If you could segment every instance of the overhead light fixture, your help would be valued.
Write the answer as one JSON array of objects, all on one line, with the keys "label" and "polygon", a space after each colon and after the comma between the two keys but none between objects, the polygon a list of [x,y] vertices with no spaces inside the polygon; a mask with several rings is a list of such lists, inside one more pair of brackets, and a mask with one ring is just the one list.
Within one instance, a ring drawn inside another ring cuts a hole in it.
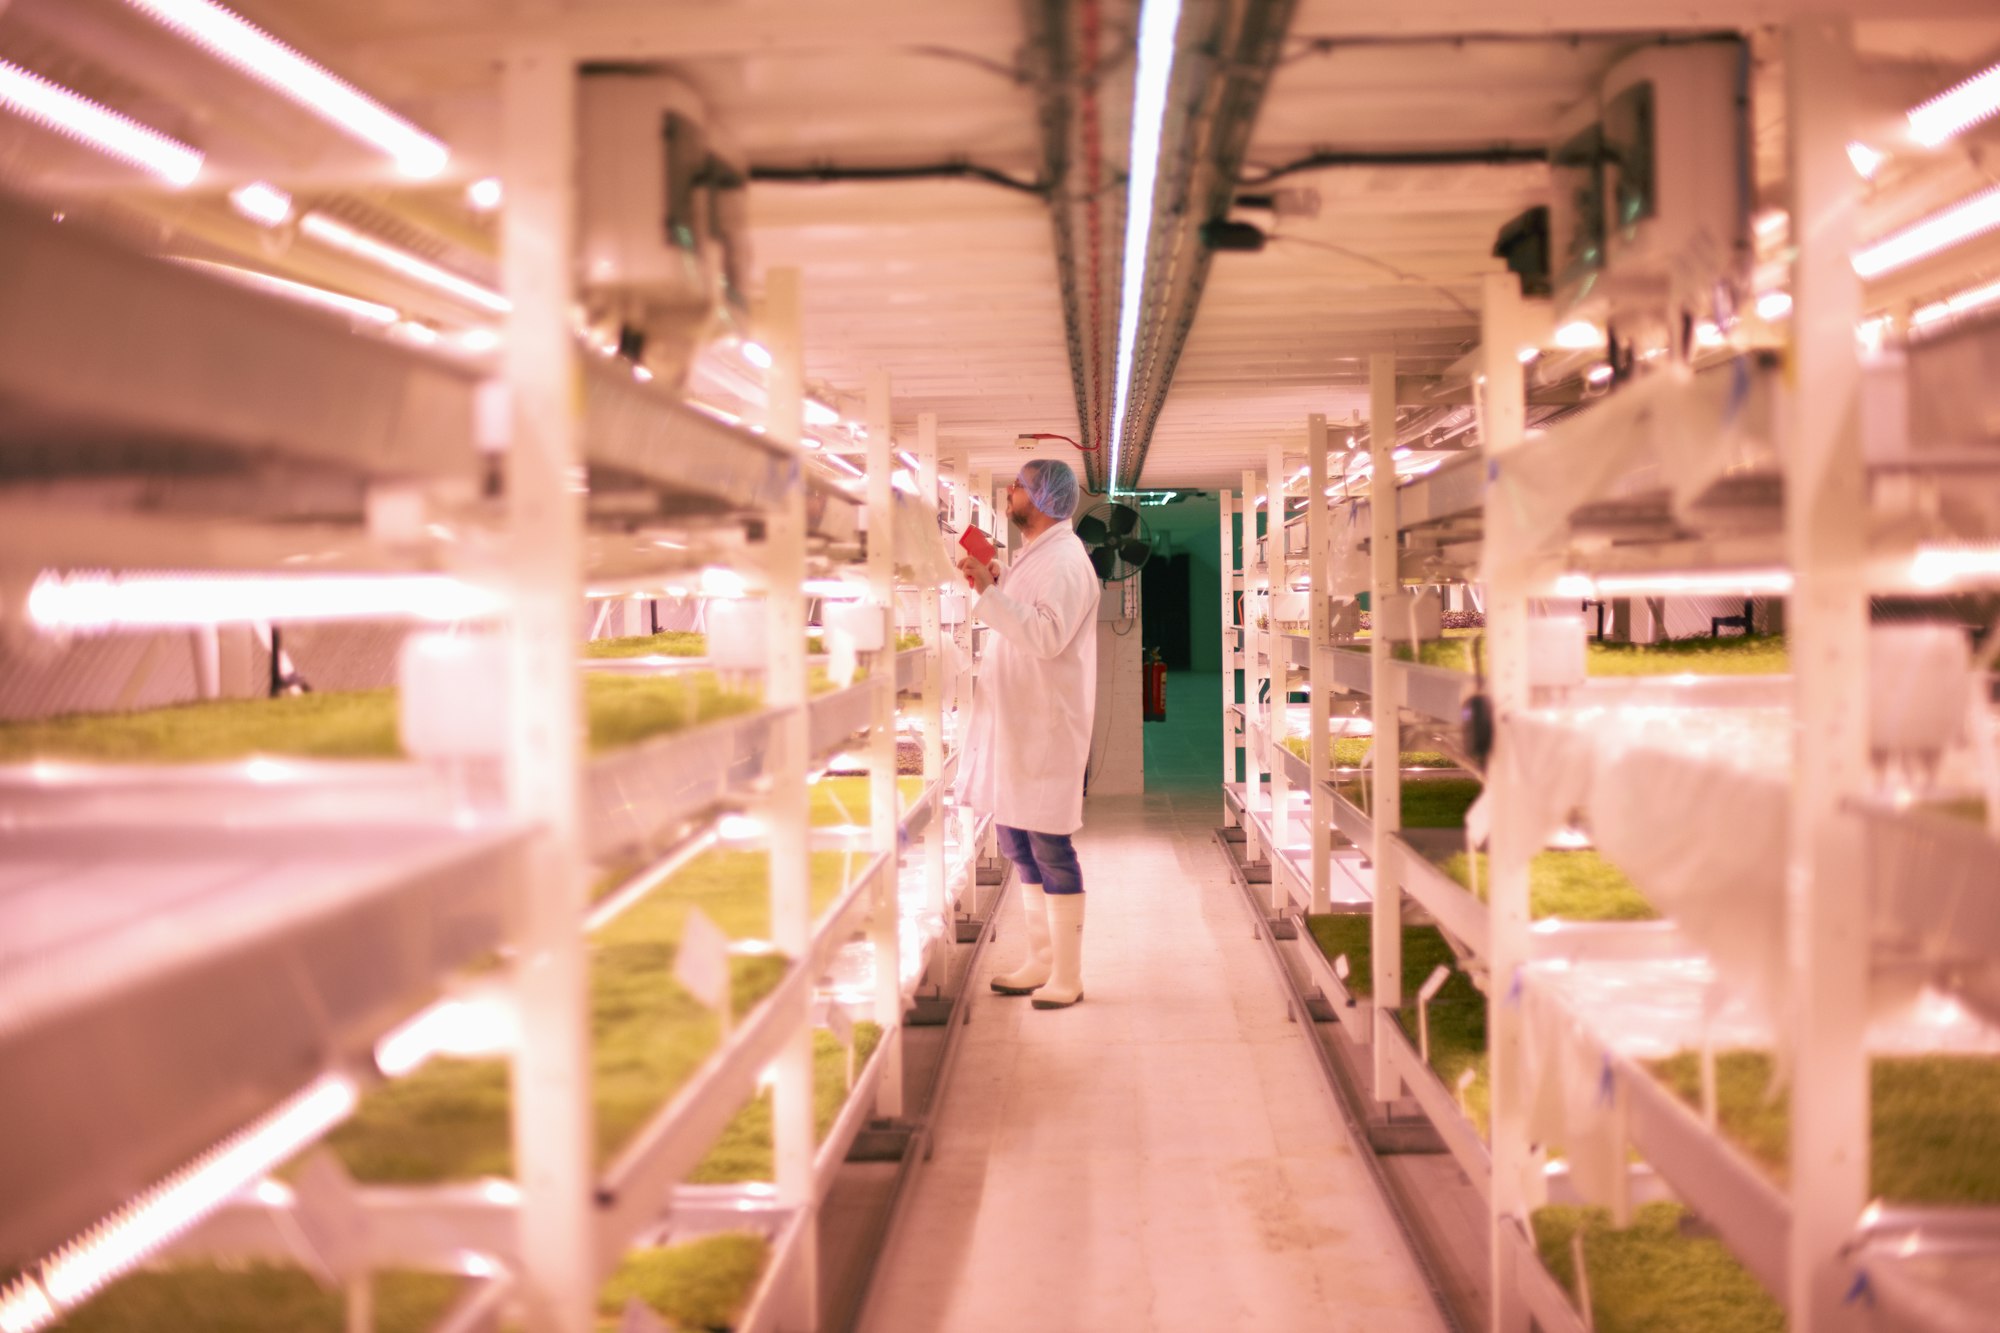
[{"label": "overhead light fixture", "polygon": [[323,213],[312,212],[304,215],[299,224],[302,232],[331,247],[366,260],[470,303],[496,313],[508,313],[512,303],[500,293],[397,247],[364,234]]},{"label": "overhead light fixture", "polygon": [[240,214],[266,227],[276,227],[291,217],[292,199],[289,193],[260,180],[237,188],[229,193],[230,203]]},{"label": "overhead light fixture", "polygon": [[449,150],[440,142],[313,61],[227,9],[206,0],[126,0],[133,6],[247,75],[359,139],[384,151],[404,176],[430,179],[443,171],[449,160]]},{"label": "overhead light fixture", "polygon": [[1609,382],[1613,376],[1613,368],[1608,364],[1600,363],[1589,370],[1585,377],[1590,384],[1601,384]]},{"label": "overhead light fixture", "polygon": [[1906,117],[1913,139],[1927,148],[1939,146],[1972,126],[2000,113],[2000,65],[1996,65],[1908,111]]},{"label": "overhead light fixture", "polygon": [[2000,304],[2000,279],[1975,287],[1964,290],[1942,300],[1919,307],[1910,317],[1912,327],[1921,328],[1952,317]]},{"label": "overhead light fixture", "polygon": [[1605,334],[1588,320],[1576,320],[1563,325],[1555,331],[1554,340],[1557,347],[1569,350],[1588,350],[1603,346]]},{"label": "overhead light fixture", "polygon": [[919,493],[919,489],[916,481],[907,470],[898,469],[892,477],[892,486],[915,498]]},{"label": "overhead light fixture", "polygon": [[27,601],[29,621],[41,630],[84,633],[197,627],[231,623],[403,619],[443,623],[492,617],[505,611],[505,601],[495,592],[447,575],[335,575],[265,576],[78,573],[70,575],[43,574],[31,588]]},{"label": "overhead light fixture", "polygon": [[1872,180],[1888,155],[1878,151],[1858,141],[1850,141],[1846,146],[1846,152],[1854,169],[1863,179]]},{"label": "overhead light fixture", "polygon": [[1108,494],[1115,499],[1122,460],[1122,443],[1133,377],[1160,154],[1181,7],[1180,0],[1141,0],[1139,19],[1127,186],[1126,223],[1122,268],[1121,309],[1115,367],[1114,400],[1110,422],[1111,456],[1106,482]]},{"label": "overhead light fixture", "polygon": [[[834,425],[840,422],[839,413],[832,407],[815,399],[807,398],[804,407],[804,419],[807,425]],[[746,348],[746,360],[748,355]]]},{"label": "overhead light fixture", "polygon": [[2000,186],[1994,186],[1857,250],[1852,259],[1854,271],[1864,279],[1878,277],[2000,227]]},{"label": "overhead light fixture", "polygon": [[1758,238],[1768,244],[1773,244],[1789,230],[1789,213],[1781,209],[1772,209],[1757,216],[1753,223],[1753,228]]},{"label": "overhead light fixture", "polygon": [[201,259],[177,259],[182,266],[211,273],[225,280],[286,299],[347,315],[352,318],[384,327],[394,325],[402,316],[393,307],[249,269]]},{"label": "overhead light fixture", "polygon": [[501,338],[497,330],[482,326],[476,326],[462,331],[455,336],[455,342],[459,349],[465,352],[475,354],[484,354],[495,350],[500,346]]},{"label": "overhead light fixture", "polygon": [[1524,365],[1531,363],[1541,356],[1540,349],[1531,346],[1519,349],[1517,353],[1517,360]]},{"label": "overhead light fixture", "polygon": [[497,177],[486,177],[473,182],[466,188],[466,201],[475,211],[488,212],[498,209],[503,202],[504,194],[502,183]]},{"label": "overhead light fixture", "polygon": [[914,472],[920,467],[918,461],[913,453],[906,449],[896,449],[895,454],[896,458]]},{"label": "overhead light fixture", "polygon": [[741,344],[740,348],[743,358],[751,364],[761,369],[770,369],[774,363],[773,355],[760,342],[746,341]]},{"label": "overhead light fixture", "polygon": [[1755,308],[1758,315],[1767,321],[1776,321],[1787,317],[1792,309],[1793,301],[1788,292],[1774,291],[1761,294],[1756,301]]},{"label": "overhead light fixture", "polygon": [[0,105],[55,132],[140,169],[179,188],[192,183],[200,173],[204,160],[202,152],[12,63],[0,59]]},{"label": "overhead light fixture", "polygon": [[856,478],[865,477],[865,472],[860,468],[840,454],[828,452],[823,454],[826,459],[841,470]]}]

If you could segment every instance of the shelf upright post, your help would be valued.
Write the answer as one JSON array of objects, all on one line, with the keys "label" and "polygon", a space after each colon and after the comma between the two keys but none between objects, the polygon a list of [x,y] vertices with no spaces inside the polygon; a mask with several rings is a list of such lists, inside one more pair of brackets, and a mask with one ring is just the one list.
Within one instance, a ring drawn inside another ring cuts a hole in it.
[{"label": "shelf upright post", "polygon": [[[897,795],[896,670],[893,455],[890,380],[886,370],[871,371],[867,386],[867,594],[881,616],[886,668],[876,670],[870,749],[871,852],[891,858],[887,872],[877,878],[870,929],[875,965],[875,1018],[884,1035],[878,1057],[883,1063],[876,1096],[877,1115],[892,1119],[902,1116],[904,1099],[900,917],[897,873],[899,820]],[[943,818],[941,802],[932,822]]]},{"label": "shelf upright post", "polygon": [[[1238,659],[1236,623],[1233,612],[1239,567],[1235,556],[1233,496],[1229,490],[1222,490],[1219,497],[1221,593],[1221,657],[1223,721],[1222,734],[1223,784],[1237,781],[1238,753],[1241,747],[1240,733],[1232,719],[1231,708],[1236,703]],[[1226,799],[1221,805],[1224,827],[1234,826],[1238,819]]]},{"label": "shelf upright post", "polygon": [[[1510,1246],[1510,1229],[1526,1229],[1531,1210],[1540,1202],[1539,1173],[1534,1170],[1527,1135],[1520,1010],[1510,997],[1529,944],[1529,864],[1537,849],[1528,835],[1525,794],[1507,777],[1504,752],[1496,752],[1487,765],[1492,813],[1489,865],[1489,1021],[1492,1091],[1491,1135],[1493,1170],[1490,1227],[1490,1328],[1496,1333],[1528,1333],[1529,1316]],[[1504,508],[1487,507],[1483,574],[1487,595],[1486,628],[1489,700],[1497,720],[1523,711],[1530,703],[1528,668],[1529,572],[1515,552]],[[1519,446],[1525,438],[1525,379],[1517,350],[1528,341],[1518,280],[1511,274],[1489,274],[1484,278],[1481,365],[1478,381],[1481,432],[1489,459]]]},{"label": "shelf upright post", "polygon": [[1864,853],[1856,820],[1841,817],[1842,800],[1865,790],[1867,779],[1866,713],[1852,704],[1868,697],[1865,480],[1859,424],[1860,378],[1855,332],[1862,310],[1860,283],[1851,265],[1860,190],[1845,152],[1853,133],[1856,68],[1851,19],[1829,17],[1795,20],[1784,33],[1791,209],[1794,225],[1791,423],[1785,500],[1788,553],[1795,580],[1787,621],[1793,673],[1794,721],[1787,891],[1793,1063],[1790,1138],[1791,1225],[1787,1301],[1793,1328],[1819,1333],[1858,1326],[1857,1304],[1849,1302],[1841,1255],[1868,1200],[1870,1088],[1865,1044],[1869,925]]},{"label": "shelf upright post", "polygon": [[513,602],[508,628],[507,786],[513,811],[541,825],[529,848],[528,887],[516,986],[522,1031],[512,1067],[514,1157],[522,1194],[519,1233],[526,1326],[535,1333],[585,1333],[595,1325],[595,1280],[604,1257],[593,1252],[590,1047],[587,961],[582,926],[587,900],[581,836],[582,713],[575,661],[576,611],[581,604],[582,506],[573,480],[579,456],[572,337],[576,69],[565,52],[537,46],[508,53],[503,70],[503,152],[510,197],[501,222],[502,277],[511,304],[503,355],[510,406],[506,459],[507,559]]},{"label": "shelf upright post", "polygon": [[[922,600],[922,630],[925,656],[922,707],[925,784],[935,783],[943,774],[941,603],[941,590],[934,585],[924,588]],[[934,513],[940,496],[936,413],[918,414],[918,503]],[[948,932],[952,927],[945,868],[942,820],[937,820],[923,837],[925,883],[932,909],[941,917]]]},{"label": "shelf upright post", "polygon": [[[804,386],[800,274],[796,268],[776,268],[767,273],[761,332],[774,361],[769,376],[767,439],[793,453],[792,485],[765,516],[767,707],[784,710],[772,730],[770,762],[771,791],[766,804],[773,943],[798,966],[805,966],[812,947],[810,800],[805,780],[808,760],[805,564],[805,493],[802,457]],[[814,1209],[815,1131],[812,1034],[808,1004],[803,998],[774,1067],[773,1126],[777,1194],[780,1204],[809,1213]],[[818,1308],[817,1229],[808,1219],[781,1320],[787,1327],[815,1326]]]},{"label": "shelf upright post", "polygon": [[1402,995],[1402,898],[1395,838],[1401,828],[1400,706],[1403,685],[1391,653],[1397,627],[1391,623],[1393,608],[1402,591],[1398,554],[1399,536],[1394,452],[1397,445],[1395,354],[1377,352],[1370,357],[1370,401],[1371,631],[1372,795],[1371,799],[1373,887],[1371,929],[1376,1035],[1373,1045],[1373,1079],[1376,1098],[1384,1103],[1396,1099],[1401,1085],[1389,1055],[1390,1043],[1383,1033],[1396,1023]]},{"label": "shelf upright post", "polygon": [[[1256,578],[1252,559],[1257,543],[1257,478],[1254,470],[1245,470],[1243,474],[1241,543],[1243,575],[1244,674],[1243,737],[1245,810],[1254,810],[1263,796],[1262,758],[1251,736],[1253,720],[1263,679],[1257,651],[1257,629],[1250,617]],[[1245,864],[1259,860],[1263,855],[1254,821],[1245,820]]]},{"label": "shelf upright post", "polygon": [[1289,898],[1287,878],[1278,873],[1282,851],[1291,841],[1289,776],[1282,749],[1287,718],[1289,651],[1277,617],[1275,599],[1279,592],[1289,590],[1286,574],[1286,475],[1283,442],[1273,439],[1268,451],[1265,561],[1267,596],[1267,632],[1265,638],[1270,684],[1265,715],[1265,763],[1270,775],[1271,807],[1271,833],[1276,845],[1270,851],[1272,871],[1268,889],[1268,909],[1273,916],[1282,912]]},{"label": "shelf upright post", "polygon": [[1311,890],[1309,912],[1323,915],[1329,910],[1331,861],[1331,810],[1328,789],[1331,774],[1330,699],[1334,669],[1328,589],[1331,559],[1331,515],[1327,508],[1328,430],[1325,414],[1311,414],[1308,419],[1307,467],[1308,471],[1307,516],[1309,558],[1310,724]]}]

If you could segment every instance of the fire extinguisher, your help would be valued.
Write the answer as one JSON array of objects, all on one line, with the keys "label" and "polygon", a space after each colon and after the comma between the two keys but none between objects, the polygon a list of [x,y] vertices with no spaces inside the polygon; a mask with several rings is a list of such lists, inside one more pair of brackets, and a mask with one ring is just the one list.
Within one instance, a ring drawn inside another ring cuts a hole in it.
[{"label": "fire extinguisher", "polygon": [[1148,722],[1164,721],[1166,716],[1165,690],[1167,669],[1159,649],[1148,650],[1145,666],[1144,720]]}]

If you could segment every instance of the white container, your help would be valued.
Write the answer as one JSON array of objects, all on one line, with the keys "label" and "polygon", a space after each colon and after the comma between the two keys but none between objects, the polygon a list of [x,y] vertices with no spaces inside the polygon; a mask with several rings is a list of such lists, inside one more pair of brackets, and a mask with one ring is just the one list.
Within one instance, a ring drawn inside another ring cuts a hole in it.
[{"label": "white container", "polygon": [[880,604],[866,601],[828,602],[822,607],[822,621],[827,630],[843,632],[851,639],[857,651],[880,651],[885,645],[883,608]]},{"label": "white container", "polygon": [[1872,627],[1869,637],[1870,695],[1870,746],[1879,759],[1894,755],[1937,755],[1962,735],[1970,696],[1970,646],[1965,632],[1956,626],[1935,624],[1891,624]]},{"label": "white container", "polygon": [[727,599],[717,598],[708,603],[706,617],[709,657],[716,667],[724,670],[747,671],[763,669],[767,662],[766,641],[766,606],[762,598]]},{"label": "white container", "polygon": [[507,715],[508,675],[504,641],[499,634],[429,631],[409,634],[400,649],[398,673],[399,732],[404,751],[420,760],[467,760],[501,755],[506,742],[506,730],[494,721]]},{"label": "white container", "polygon": [[1531,688],[1570,689],[1582,685],[1587,675],[1587,633],[1582,616],[1534,617],[1528,621],[1529,679]]}]

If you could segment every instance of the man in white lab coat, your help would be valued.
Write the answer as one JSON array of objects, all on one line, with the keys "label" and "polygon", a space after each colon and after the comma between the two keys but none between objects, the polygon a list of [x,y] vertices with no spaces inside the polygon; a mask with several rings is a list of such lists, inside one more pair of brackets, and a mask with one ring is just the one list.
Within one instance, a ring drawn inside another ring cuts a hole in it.
[{"label": "man in white lab coat", "polygon": [[977,594],[972,613],[993,630],[976,681],[962,764],[961,799],[973,809],[993,814],[1000,846],[1019,872],[1028,956],[1020,967],[991,981],[1002,995],[1032,994],[1036,1009],[1066,1008],[1084,998],[1080,973],[1084,902],[1082,876],[1070,836],[1082,825],[1083,785],[1091,741],[1097,683],[1095,618],[1101,588],[1088,554],[1067,521],[1078,505],[1079,487],[1073,470],[1064,462],[1038,459],[1026,462],[1007,492],[1007,515],[1027,539],[1002,578],[999,569],[967,558],[959,564]]}]

